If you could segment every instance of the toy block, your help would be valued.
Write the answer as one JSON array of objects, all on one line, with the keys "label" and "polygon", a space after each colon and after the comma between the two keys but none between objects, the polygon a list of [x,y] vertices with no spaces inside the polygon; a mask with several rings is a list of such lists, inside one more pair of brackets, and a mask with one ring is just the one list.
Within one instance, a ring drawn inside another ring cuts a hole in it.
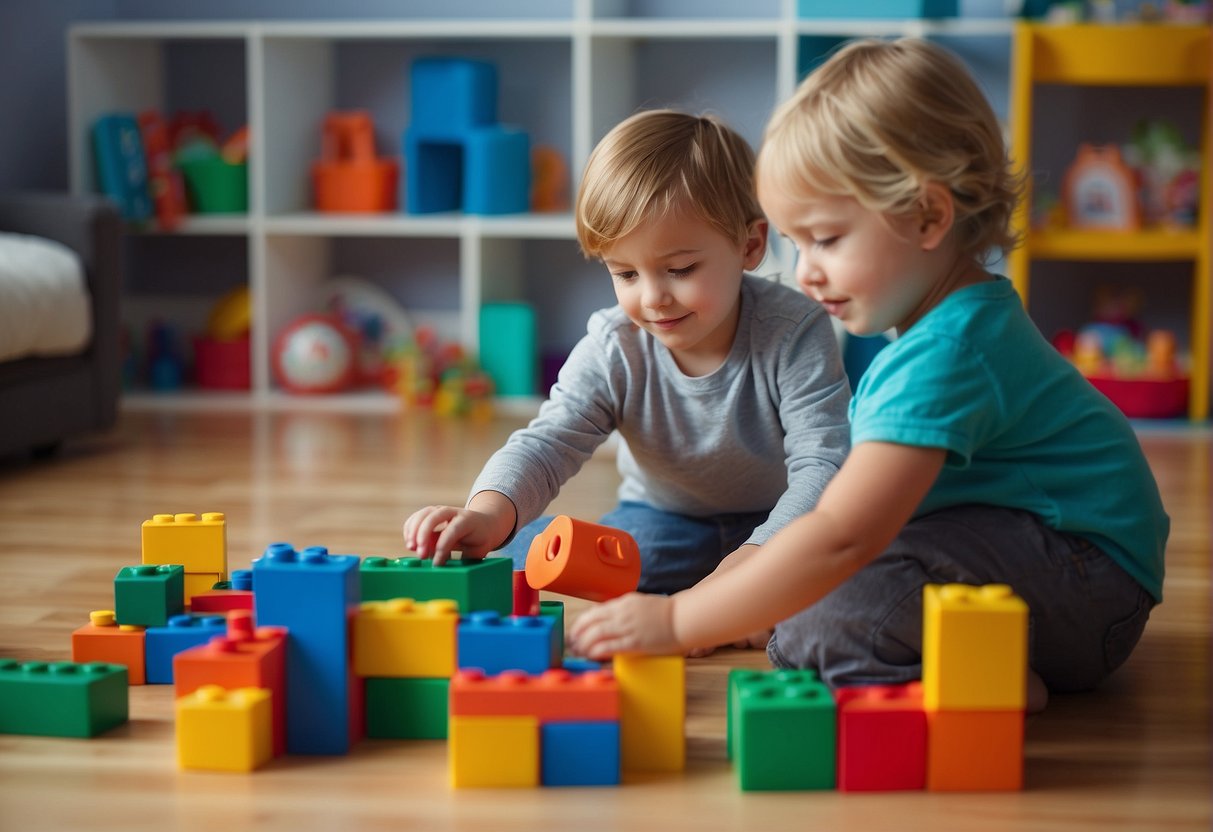
[{"label": "toy block", "polygon": [[72,633],[71,646],[72,661],[76,663],[99,662],[124,665],[127,669],[129,685],[141,685],[145,683],[145,636],[143,627],[117,624],[114,611],[90,611],[90,623],[80,627]]},{"label": "toy block", "polygon": [[362,733],[364,698],[361,681],[353,672],[348,661],[353,617],[358,605],[358,557],[349,555],[331,555],[322,546],[296,551],[288,542],[269,545],[262,557],[253,562],[253,579],[255,587],[255,618],[259,625],[287,628],[287,751],[296,754],[345,754]]},{"label": "toy block", "polygon": [[924,705],[927,710],[1022,710],[1026,703],[1028,607],[1006,584],[992,584],[979,587],[956,584],[938,585],[930,584],[923,588],[923,644],[922,657]]},{"label": "toy block", "polygon": [[[203,573],[218,574],[218,580],[226,579],[228,574],[225,514],[216,512],[199,515],[190,513],[170,514],[157,514],[142,524],[142,563],[147,564],[181,564],[189,574]],[[209,583],[198,591],[211,588]]]},{"label": "toy block", "polygon": [[122,665],[94,662],[81,664],[71,663],[20,662],[12,659],[0,659],[0,734],[17,734],[45,736],[88,738],[127,722],[129,713],[127,669]]},{"label": "toy block", "polygon": [[196,613],[223,613],[235,610],[252,611],[254,604],[254,593],[250,590],[232,589],[230,582],[221,581],[214,584],[212,589],[193,595],[190,600],[190,611]]},{"label": "toy block", "polygon": [[565,630],[564,601],[557,601],[540,600],[539,605],[539,615],[553,617],[553,631],[557,640],[557,654],[563,657],[565,641]]},{"label": "toy block", "polygon": [[136,222],[148,220],[152,215],[153,207],[148,185],[148,167],[139,126],[135,115],[130,113],[109,113],[101,116],[92,124],[92,146],[97,175],[98,190],[113,199],[125,220]]},{"label": "toy block", "polygon": [[[462,207],[466,213],[492,215],[529,212],[530,208],[531,165],[530,138],[523,129],[502,125],[494,125],[471,130],[466,133],[463,143],[464,163],[462,178]],[[533,385],[527,394],[534,394]]]},{"label": "toy block", "polygon": [[837,786],[840,791],[873,791],[922,790],[926,783],[927,725],[921,682],[902,685],[846,687],[835,691],[837,714]]},{"label": "toy block", "polygon": [[819,676],[815,670],[807,669],[779,669],[771,671],[735,668],[730,670],[727,679],[726,708],[726,757],[732,760],[736,741],[735,714],[739,712],[738,691],[743,684],[771,681],[786,685],[807,685],[820,682]]},{"label": "toy block", "polygon": [[366,678],[365,685],[366,734],[368,738],[390,739],[446,739],[448,735],[448,722],[449,678]]},{"label": "toy block", "polygon": [[456,788],[469,787],[534,787],[539,785],[540,767],[539,720],[528,716],[465,716],[451,715],[449,725],[449,766],[451,785]]},{"label": "toy block", "polygon": [[851,0],[797,0],[798,17],[811,19],[820,18],[877,19],[890,20],[908,18],[937,18],[956,17],[959,13],[959,0],[876,0],[857,4]]},{"label": "toy block", "polygon": [[164,627],[148,627],[145,633],[146,684],[173,684],[173,660],[178,653],[206,643],[216,636],[223,636],[226,631],[226,622],[222,616],[186,614],[172,617]]},{"label": "toy block", "polygon": [[[403,148],[405,159],[405,205],[408,213],[419,214],[458,211],[461,207],[464,155],[462,139],[437,138],[420,133],[410,126],[403,135]],[[414,171],[424,171],[423,175],[414,175]]]},{"label": "toy block", "polygon": [[440,600],[416,603],[411,599],[363,602],[353,622],[353,655],[354,673],[364,677],[450,677],[456,670],[456,630],[459,619],[456,601]]},{"label": "toy block", "polygon": [[148,565],[122,567],[116,575],[114,585],[116,620],[121,624],[141,626],[165,626],[170,617],[184,613],[184,567],[177,565]]},{"label": "toy block", "polygon": [[543,786],[610,786],[620,784],[620,736],[619,723],[612,721],[549,722],[540,725],[541,761],[541,781]]},{"label": "toy block", "polygon": [[254,771],[272,758],[271,695],[267,689],[243,688],[229,691],[217,685],[208,685],[178,699],[175,704],[177,753],[179,768],[227,771]]},{"label": "toy block", "polygon": [[221,578],[220,573],[196,573],[186,572],[184,576],[184,602],[187,607],[192,607],[193,598],[202,593],[209,592],[212,588]]},{"label": "toy block", "polygon": [[734,767],[742,790],[816,790],[833,789],[835,785],[836,727],[836,712],[834,700],[828,688],[819,681],[793,676],[780,677],[777,672],[762,674],[760,679],[737,678],[735,694],[736,709],[732,717]]},{"label": "toy block", "polygon": [[616,655],[613,660],[613,670],[620,689],[620,717],[622,768],[626,771],[682,771],[686,764],[684,727],[686,708],[685,658],[678,656]]},{"label": "toy block", "polygon": [[481,335],[479,350],[480,364],[492,380],[497,395],[535,395],[538,387],[539,358],[535,306],[524,302],[483,303],[479,312],[479,323]]},{"label": "toy block", "polygon": [[449,57],[426,57],[414,61],[410,71],[411,117],[410,128],[418,134],[434,138],[458,138],[471,128],[493,125],[497,122],[497,74],[495,66],[488,62]]},{"label": "toy block", "polygon": [[554,619],[547,616],[501,616],[492,610],[472,613],[461,619],[457,631],[457,654],[459,668],[479,668],[489,675],[509,670],[519,670],[529,673],[538,674],[559,664],[558,644],[554,630]]},{"label": "toy block", "polygon": [[558,515],[532,542],[526,558],[527,581],[533,588],[596,601],[603,601],[635,590],[639,582],[641,567],[639,550],[633,538],[622,530]]},{"label": "toy block", "polygon": [[271,697],[273,752],[278,757],[286,752],[286,629],[278,627],[253,628],[251,612],[238,610],[228,617],[226,636],[215,636],[205,644],[178,653],[173,660],[173,678],[176,697],[180,698],[206,685],[217,685],[229,691],[249,687],[269,690]]},{"label": "toy block", "polygon": [[1008,791],[1021,789],[1023,784],[1023,742],[1024,714],[1023,710],[1007,711],[976,711],[928,710],[926,714],[929,734],[926,767],[926,788],[931,791]]},{"label": "toy block", "polygon": [[556,668],[533,676],[520,671],[508,671],[490,677],[478,669],[464,669],[455,674],[450,684],[450,712],[454,715],[534,716],[542,722],[565,721],[617,721],[622,709],[620,687],[610,670],[595,670],[578,674]]},{"label": "toy block", "polygon": [[512,585],[513,597],[512,614],[516,616],[534,616],[540,614],[540,598],[538,590],[532,589],[526,581],[526,575],[524,570],[513,570],[512,575]]},{"label": "toy block", "polygon": [[383,601],[398,598],[411,598],[416,601],[454,599],[462,613],[485,610],[495,611],[504,616],[512,612],[512,560],[504,557],[492,557],[481,560],[452,559],[436,567],[431,560],[410,557],[395,559],[368,557],[363,560],[360,569],[361,601]]}]

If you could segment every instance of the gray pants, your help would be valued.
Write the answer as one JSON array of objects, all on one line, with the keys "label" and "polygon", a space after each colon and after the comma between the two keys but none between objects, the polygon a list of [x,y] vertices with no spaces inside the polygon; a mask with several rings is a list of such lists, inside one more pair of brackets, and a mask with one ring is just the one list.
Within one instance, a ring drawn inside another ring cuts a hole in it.
[{"label": "gray pants", "polygon": [[768,647],[768,657],[776,667],[815,668],[829,685],[897,684],[921,678],[922,592],[926,583],[1009,584],[1029,607],[1029,663],[1052,692],[1089,690],[1126,660],[1140,637],[1154,603],[1152,597],[1108,556],[1083,538],[1051,530],[1032,513],[974,504],[942,510],[911,521],[882,555],[816,604],[778,624]]}]

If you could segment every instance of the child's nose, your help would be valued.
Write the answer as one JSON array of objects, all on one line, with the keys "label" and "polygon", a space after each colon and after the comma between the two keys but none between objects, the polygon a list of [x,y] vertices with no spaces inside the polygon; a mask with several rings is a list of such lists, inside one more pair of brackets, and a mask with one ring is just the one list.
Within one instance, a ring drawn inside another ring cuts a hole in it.
[{"label": "child's nose", "polygon": [[663,283],[660,279],[649,278],[644,281],[642,289],[642,302],[646,307],[655,308],[666,305],[668,294]]},{"label": "child's nose", "polygon": [[815,266],[808,257],[802,255],[797,259],[796,270],[796,279],[798,284],[802,289],[806,289],[812,286],[819,285],[824,282],[824,274],[819,267]]}]

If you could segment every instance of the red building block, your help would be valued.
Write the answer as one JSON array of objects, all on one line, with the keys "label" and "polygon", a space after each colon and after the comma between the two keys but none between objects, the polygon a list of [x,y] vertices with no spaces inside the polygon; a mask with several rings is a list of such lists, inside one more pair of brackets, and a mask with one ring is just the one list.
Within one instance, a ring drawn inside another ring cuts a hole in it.
[{"label": "red building block", "polygon": [[206,685],[217,685],[230,691],[248,687],[270,689],[271,698],[274,756],[285,754],[286,686],[285,682],[286,630],[280,627],[253,628],[251,612],[235,611],[229,614],[227,636],[213,638],[209,643],[181,652],[174,657],[173,669],[176,698],[185,696]]},{"label": "red building block", "polygon": [[612,672],[606,669],[576,674],[560,669],[549,670],[540,675],[529,675],[520,671],[507,671],[490,678],[476,668],[457,671],[450,684],[450,714],[455,715],[478,716],[536,716],[541,722],[560,721],[619,720],[620,706],[619,686]]},{"label": "red building block", "polygon": [[873,791],[922,790],[926,783],[927,725],[921,682],[902,685],[846,687],[834,691],[838,717],[837,788],[841,791]]},{"label": "red building block", "polygon": [[72,661],[77,663],[100,662],[127,666],[129,685],[145,685],[145,640],[143,627],[132,625],[118,625],[113,611],[91,611],[89,624],[84,625],[73,632],[71,640]]},{"label": "red building block", "polygon": [[516,616],[535,616],[540,614],[540,598],[539,591],[528,584],[525,570],[514,570],[513,575],[513,603],[512,614]]}]

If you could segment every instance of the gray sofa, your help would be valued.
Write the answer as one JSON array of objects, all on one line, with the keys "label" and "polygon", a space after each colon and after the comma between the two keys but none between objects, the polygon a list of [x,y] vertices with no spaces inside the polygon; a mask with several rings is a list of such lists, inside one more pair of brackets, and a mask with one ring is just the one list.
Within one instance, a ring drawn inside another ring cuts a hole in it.
[{"label": "gray sofa", "polygon": [[31,453],[42,456],[54,452],[64,440],[80,434],[110,427],[116,422],[121,380],[119,302],[122,280],[121,264],[123,227],[116,208],[102,197],[30,192],[0,195],[0,231],[32,234],[57,241],[76,251],[83,261],[92,304],[93,334],[90,345],[81,354],[61,357],[34,357],[0,362],[0,456]]}]

